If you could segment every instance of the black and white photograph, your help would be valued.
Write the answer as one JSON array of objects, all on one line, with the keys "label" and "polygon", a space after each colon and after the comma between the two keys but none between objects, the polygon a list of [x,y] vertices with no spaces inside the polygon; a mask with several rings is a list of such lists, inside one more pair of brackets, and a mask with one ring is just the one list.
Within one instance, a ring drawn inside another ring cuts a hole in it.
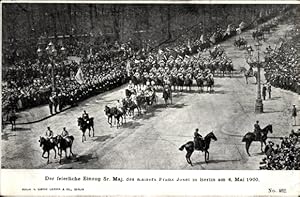
[{"label": "black and white photograph", "polygon": [[110,170],[300,170],[300,43],[300,6],[296,4],[173,4],[64,3],[2,3],[2,85],[1,169],[85,169]]}]

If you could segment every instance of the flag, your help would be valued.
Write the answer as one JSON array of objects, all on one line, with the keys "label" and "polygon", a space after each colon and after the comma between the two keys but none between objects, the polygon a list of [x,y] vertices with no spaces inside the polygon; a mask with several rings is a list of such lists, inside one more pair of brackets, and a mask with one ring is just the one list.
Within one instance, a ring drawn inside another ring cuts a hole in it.
[{"label": "flag", "polygon": [[130,76],[131,66],[130,65],[130,61],[128,59],[126,67],[127,75]]},{"label": "flag", "polygon": [[210,40],[213,44],[214,43],[216,42],[215,38],[216,34],[215,32],[210,38]]},{"label": "flag", "polygon": [[79,84],[83,84],[84,82],[84,78],[83,73],[80,67],[79,68],[75,77],[75,79]]},{"label": "flag", "polygon": [[202,34],[200,38],[201,43],[203,44],[204,42],[204,35]]}]

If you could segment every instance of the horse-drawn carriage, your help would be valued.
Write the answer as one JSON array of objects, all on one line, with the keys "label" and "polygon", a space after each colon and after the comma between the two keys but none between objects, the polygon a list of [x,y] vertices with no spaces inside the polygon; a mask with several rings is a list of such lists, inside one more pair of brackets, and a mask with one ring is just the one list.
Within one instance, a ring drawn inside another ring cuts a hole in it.
[{"label": "horse-drawn carriage", "polygon": [[241,47],[244,48],[246,47],[248,43],[244,38],[240,37],[240,38],[234,41],[234,46],[239,48],[240,50]]},{"label": "horse-drawn carriage", "polygon": [[262,40],[264,41],[265,40],[264,33],[261,29],[257,29],[257,30],[252,32],[252,38],[255,40],[259,40],[257,41]]}]

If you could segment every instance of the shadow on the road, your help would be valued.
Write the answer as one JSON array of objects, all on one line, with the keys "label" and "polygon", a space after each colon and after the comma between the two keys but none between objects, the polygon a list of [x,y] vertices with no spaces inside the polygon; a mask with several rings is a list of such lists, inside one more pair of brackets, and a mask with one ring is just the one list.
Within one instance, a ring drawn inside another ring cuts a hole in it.
[{"label": "shadow on the road", "polygon": [[219,163],[230,162],[236,162],[241,160],[239,159],[235,159],[237,160],[209,160],[207,164],[205,161],[193,163],[193,165],[199,165],[208,164],[217,163],[215,164]]},{"label": "shadow on the road", "polygon": [[74,162],[79,162],[80,164],[84,163],[88,163],[90,160],[97,159],[97,157],[93,157],[93,153],[92,155],[91,153],[86,155],[81,155],[77,157],[76,157]]},{"label": "shadow on the road", "polygon": [[[136,129],[134,128],[138,127],[143,125],[141,124],[140,123],[135,121],[130,121],[132,122],[127,122],[127,123],[122,125],[121,128],[125,128]],[[142,116],[141,114],[138,118]]]},{"label": "shadow on the road", "polygon": [[[158,104],[153,107],[152,111],[159,111],[156,109],[169,108],[182,108],[188,105],[184,104],[185,103],[179,103],[177,104],[169,104],[168,103],[167,108],[165,104]],[[151,112],[150,109],[149,112]]]},{"label": "shadow on the road", "polygon": [[281,98],[282,97],[272,97],[272,98],[268,100],[277,100]]},{"label": "shadow on the road", "polygon": [[2,140],[8,141],[9,138],[12,137],[16,136],[16,134],[8,133],[3,133],[2,136]]},{"label": "shadow on the road", "polygon": [[261,152],[260,153],[256,153],[252,154],[252,156],[256,156],[265,155],[265,153]]},{"label": "shadow on the road", "polygon": [[110,135],[105,135],[101,136],[95,136],[96,138],[92,140],[94,141],[103,142],[109,139],[110,139],[114,138]]},{"label": "shadow on the road", "polygon": [[[234,75],[231,78],[244,78],[244,76],[243,75]],[[230,78],[230,77],[229,78]]]},{"label": "shadow on the road", "polygon": [[216,91],[215,91],[212,93],[210,94],[226,94],[226,91],[222,90],[218,90]]},{"label": "shadow on the road", "polygon": [[[97,157],[93,157],[93,153],[92,155],[91,153],[86,155],[81,155],[79,156],[75,154],[74,155],[73,157],[69,158],[63,157],[61,160],[61,165],[69,164],[73,163],[77,163],[81,164],[88,163],[90,160],[97,159]],[[63,165],[62,168],[64,168]],[[64,156],[64,153],[63,154]]]},{"label": "shadow on the road", "polygon": [[17,127],[16,126],[15,131],[27,131],[31,130],[31,128],[27,128]]},{"label": "shadow on the road", "polygon": [[274,111],[265,111],[262,113],[279,113],[283,111],[276,110]]}]

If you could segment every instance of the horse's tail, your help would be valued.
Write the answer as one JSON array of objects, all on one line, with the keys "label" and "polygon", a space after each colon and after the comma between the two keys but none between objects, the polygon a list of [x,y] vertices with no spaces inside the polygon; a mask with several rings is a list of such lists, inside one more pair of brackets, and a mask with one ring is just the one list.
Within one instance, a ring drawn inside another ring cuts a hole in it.
[{"label": "horse's tail", "polygon": [[183,151],[185,147],[185,144],[183,145],[178,149],[181,151]]},{"label": "horse's tail", "polygon": [[246,135],[242,138],[242,142],[246,142],[247,140]]},{"label": "horse's tail", "polygon": [[255,139],[252,138],[254,137],[252,136],[255,135],[249,132],[245,134],[242,139],[242,142],[246,142],[250,140],[250,141]]}]

